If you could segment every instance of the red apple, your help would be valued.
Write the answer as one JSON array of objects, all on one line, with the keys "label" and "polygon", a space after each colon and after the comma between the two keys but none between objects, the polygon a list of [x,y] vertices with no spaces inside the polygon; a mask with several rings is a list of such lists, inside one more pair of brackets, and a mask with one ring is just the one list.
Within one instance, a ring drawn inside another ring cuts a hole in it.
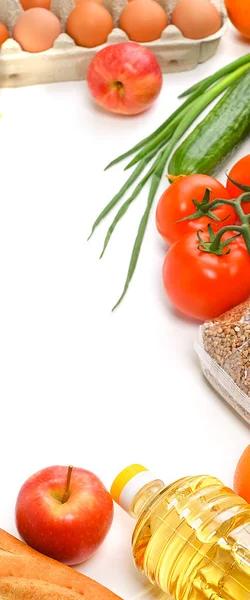
[{"label": "red apple", "polygon": [[108,46],[102,50],[98,52],[92,60],[88,69],[87,80],[90,92],[93,98],[103,107],[113,112],[129,115],[137,114],[142,112],[149,108],[156,99],[160,92],[162,85],[162,75],[160,67],[155,56],[145,47],[133,42],[126,42]]},{"label": "red apple", "polygon": [[100,480],[92,473],[84,469],[58,466],[53,466],[40,471],[26,481],[19,492],[16,505],[16,523],[19,534],[28,545],[48,556],[70,565],[77,564],[89,558],[97,549],[103,541],[111,526],[113,518],[113,503],[110,495]]}]

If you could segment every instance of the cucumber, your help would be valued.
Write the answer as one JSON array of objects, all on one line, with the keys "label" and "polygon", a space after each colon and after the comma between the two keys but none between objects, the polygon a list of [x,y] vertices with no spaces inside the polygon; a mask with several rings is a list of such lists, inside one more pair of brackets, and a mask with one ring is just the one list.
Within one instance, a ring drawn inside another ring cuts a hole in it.
[{"label": "cucumber", "polygon": [[250,132],[250,69],[219,101],[208,115],[204,119],[190,134],[177,149],[173,155],[168,166],[168,172],[172,175],[185,175],[197,173],[204,174],[214,174],[219,166],[244,139]]}]

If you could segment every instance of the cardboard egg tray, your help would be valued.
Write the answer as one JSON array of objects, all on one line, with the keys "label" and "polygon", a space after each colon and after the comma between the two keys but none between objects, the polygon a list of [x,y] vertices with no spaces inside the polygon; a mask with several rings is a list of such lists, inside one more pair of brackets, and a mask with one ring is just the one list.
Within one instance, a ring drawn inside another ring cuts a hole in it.
[{"label": "cardboard egg tray", "polygon": [[[59,19],[62,25],[62,33],[55,42],[53,48],[47,51],[35,54],[24,52],[18,43],[11,38],[5,42],[0,50],[0,87],[13,87],[65,81],[74,81],[86,79],[87,71],[91,60],[98,51],[107,45],[128,41],[127,35],[118,28],[119,17],[127,0],[103,0],[103,4],[109,11],[113,18],[115,27],[109,36],[106,44],[91,49],[76,46],[74,42],[65,32],[67,18],[74,6],[74,0],[51,0],[51,10]],[[155,54],[163,73],[184,71],[194,69],[198,64],[207,60],[215,54],[221,38],[226,31],[227,23],[223,0],[211,0],[220,11],[222,18],[222,27],[217,33],[203,40],[191,40],[183,37],[181,33],[175,26],[171,25],[171,14],[177,0],[157,0],[167,13],[169,24],[159,40],[143,44]],[[18,0],[0,0],[0,21],[6,25],[11,35],[17,19],[23,10]]]}]

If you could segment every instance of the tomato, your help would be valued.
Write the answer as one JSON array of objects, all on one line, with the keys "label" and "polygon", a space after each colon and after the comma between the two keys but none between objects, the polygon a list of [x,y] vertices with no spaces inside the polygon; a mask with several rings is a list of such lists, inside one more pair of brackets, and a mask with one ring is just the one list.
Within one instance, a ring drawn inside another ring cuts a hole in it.
[{"label": "tomato", "polygon": [[222,222],[216,221],[206,216],[201,216],[200,218],[176,223],[181,219],[193,214],[196,210],[193,200],[202,201],[207,187],[211,189],[210,200],[217,198],[221,198],[230,199],[229,193],[224,186],[215,179],[206,175],[196,174],[178,178],[163,194],[159,201],[156,212],[156,223],[158,231],[166,240],[170,245],[185,235],[206,228],[209,223],[212,223],[215,232],[227,225],[231,225],[236,223],[236,215],[234,210],[229,206],[223,205],[215,209],[214,213]]},{"label": "tomato", "polygon": [[[250,187],[250,155],[247,155],[236,163],[229,173],[229,177],[238,183],[245,185]],[[233,184],[228,180],[227,185],[227,189],[229,193],[231,198],[236,198],[245,192]],[[242,203],[242,207],[246,215],[250,213],[250,202]]]},{"label": "tomato", "polygon": [[249,4],[249,0],[225,0],[226,10],[227,8],[229,18],[238,31],[247,37],[250,37],[250,17]]},{"label": "tomato", "polygon": [[[198,250],[199,243],[197,234],[188,234],[172,245],[167,253],[163,267],[163,281],[166,292],[173,305],[181,312],[193,318],[203,321],[217,317],[226,311],[236,306],[250,297],[250,258],[243,238],[239,237],[230,244],[230,253],[219,256]],[[229,232],[223,236],[223,242],[227,237],[232,237],[233,233]],[[208,234],[202,234],[203,239],[208,242]]]}]

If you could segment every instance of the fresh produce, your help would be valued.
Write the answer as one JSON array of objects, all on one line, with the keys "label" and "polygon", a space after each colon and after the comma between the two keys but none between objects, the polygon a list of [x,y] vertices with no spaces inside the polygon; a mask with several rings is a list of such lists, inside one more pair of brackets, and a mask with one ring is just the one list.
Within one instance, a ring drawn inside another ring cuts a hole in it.
[{"label": "fresh produce", "polygon": [[135,43],[127,42],[109,46],[100,51],[92,60],[90,64],[87,76],[87,80],[90,92],[92,96],[98,104],[111,111],[123,114],[136,114],[147,110],[156,99],[160,92],[162,84],[162,74],[158,63],[154,55],[146,48]]},{"label": "fresh produce", "polygon": [[241,456],[238,463],[235,471],[234,480],[234,491],[240,496],[242,496],[250,505],[250,445],[248,445]]},{"label": "fresh produce", "polygon": [[98,3],[91,1],[80,1],[69,15],[66,26],[66,33],[75,41],[76,45],[90,48],[98,46],[105,43],[114,26],[113,20],[108,10]]},{"label": "fresh produce", "polygon": [[132,40],[136,42],[149,42],[160,38],[163,31],[167,25],[167,17],[165,12],[161,5],[154,0],[135,0],[126,4],[120,16],[119,26],[128,36]]},{"label": "fresh produce", "polygon": [[[235,198],[239,197],[242,193],[242,191],[250,191],[250,155],[247,155],[238,161],[233,167],[229,173],[227,183],[227,189],[231,198]],[[242,207],[246,215],[250,213],[250,202],[244,203]],[[239,185],[234,184],[233,181],[237,182]]]},{"label": "fresh produce", "polygon": [[174,175],[196,173],[213,173],[215,169],[250,132],[250,69],[218,103],[209,114],[191,133],[178,148],[171,159],[169,166],[169,172]]},{"label": "fresh produce", "polygon": [[158,231],[170,245],[175,242],[186,234],[201,230],[206,229],[208,224],[212,224],[214,233],[226,225],[231,225],[236,223],[236,213],[230,206],[223,204],[219,206],[212,211],[209,211],[207,203],[217,198],[221,198],[230,199],[229,194],[225,187],[215,179],[206,175],[199,174],[180,177],[163,193],[158,203],[156,213],[156,223]]},{"label": "fresh produce", "polygon": [[13,38],[19,43],[23,50],[33,53],[40,52],[50,49],[53,45],[58,36],[62,33],[61,25],[59,19],[51,12],[44,8],[32,8],[22,13],[18,18],[13,33]]},{"label": "fresh produce", "polygon": [[120,600],[113,593],[93,580],[71,568],[40,554],[4,531],[0,529],[0,546],[1,550],[0,573],[0,596],[2,600]]},{"label": "fresh produce", "polygon": [[250,295],[250,215],[245,215],[242,205],[249,200],[250,194],[246,193],[234,200],[218,199],[208,202],[208,206],[211,211],[221,204],[228,205],[235,210],[239,224],[225,225],[215,234],[212,225],[208,225],[207,230],[187,235],[181,238],[171,247],[166,256],[163,268],[163,281],[167,295],[176,308],[187,315],[200,320],[206,320],[215,318],[247,300]]},{"label": "fresh produce", "polygon": [[178,0],[177,4],[174,9],[172,15],[172,24],[179,28],[184,36],[191,39],[201,39],[210,36],[218,31],[221,26],[221,17],[219,12],[216,7],[212,4],[210,0]]},{"label": "fresh produce", "polygon": [[[240,237],[235,239],[230,245],[230,254],[226,245],[223,255],[212,254],[201,250],[202,244],[196,233],[185,236],[171,246],[167,253],[163,267],[163,282],[168,297],[175,308],[192,318],[203,321],[214,318],[227,311],[248,298],[250,294],[250,258],[244,240]],[[209,241],[209,234],[205,232],[201,235],[205,242]],[[224,237],[225,242],[232,237],[228,232]]]},{"label": "fresh produce", "polygon": [[[127,191],[137,180],[148,165],[148,169],[136,185],[128,199],[123,202],[109,227],[104,241],[103,254],[117,225],[142,190],[146,183],[150,181],[150,188],[145,208],[140,221],[129,264],[123,292],[114,308],[116,308],[124,297],[127,291],[135,271],[140,253],[143,240],[155,197],[163,174],[170,157],[179,141],[196,119],[209,104],[228,89],[233,95],[236,82],[241,80],[244,92],[249,94],[250,84],[250,54],[247,54],[203,80],[184,92],[181,97],[188,96],[184,103],[153,132],[130,149],[109,163],[108,168],[116,164],[132,154],[136,155],[129,163],[126,168],[136,165],[135,169],[118,192],[103,209],[96,219],[92,227],[91,236],[96,228],[123,197]],[[231,130],[231,149],[233,149],[238,133]],[[243,136],[244,123],[240,122],[240,128]],[[248,71],[248,87],[244,77]],[[223,152],[221,148],[219,159],[223,159]],[[225,144],[225,151],[228,152],[228,144]],[[236,107],[232,105],[232,113]]]},{"label": "fresh produce", "polygon": [[89,558],[98,548],[106,536],[111,526],[113,518],[113,505],[111,497],[99,479],[91,472],[78,468],[55,466],[38,472],[26,481],[19,492],[16,505],[16,523],[20,536],[33,548],[51,557],[67,564],[77,564]]},{"label": "fresh produce", "polygon": [[20,0],[21,5],[24,10],[28,10],[28,9],[37,7],[44,8],[48,10],[50,9],[51,4],[51,0]]},{"label": "fresh produce", "polygon": [[249,4],[249,0],[225,0],[226,10],[227,8],[229,18],[238,31],[248,38],[250,37],[250,19]]},{"label": "fresh produce", "polygon": [[7,29],[4,24],[0,23],[0,48],[4,42],[9,38],[9,34]]}]

